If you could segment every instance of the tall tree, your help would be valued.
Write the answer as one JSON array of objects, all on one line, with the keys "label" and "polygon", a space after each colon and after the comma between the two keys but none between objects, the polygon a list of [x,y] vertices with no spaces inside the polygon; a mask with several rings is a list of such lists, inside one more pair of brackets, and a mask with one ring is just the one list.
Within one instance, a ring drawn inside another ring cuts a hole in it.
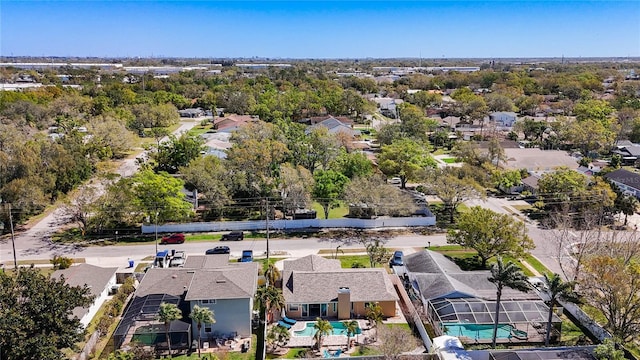
[{"label": "tall tree", "polygon": [[231,201],[229,186],[229,172],[222,161],[215,156],[207,155],[209,156],[199,157],[193,160],[185,167],[179,168],[188,190],[196,189],[200,195],[212,205],[222,208]]},{"label": "tall tree", "polygon": [[377,335],[377,329],[383,319],[383,314],[382,309],[379,303],[375,302],[376,303],[368,303],[365,316],[369,321],[369,322],[374,329],[376,329],[376,337]]},{"label": "tall tree", "polygon": [[134,197],[133,204],[137,209],[149,218],[149,221],[154,221],[156,216],[159,223],[171,220],[179,220],[188,217],[191,213],[191,204],[185,201],[185,196],[182,190],[184,183],[182,180],[174,178],[163,172],[156,174],[150,170],[144,170],[137,173],[130,179],[122,179],[120,188],[129,187]]},{"label": "tall tree", "polygon": [[320,350],[322,346],[324,338],[332,333],[333,328],[330,322],[327,320],[322,319],[318,317],[315,322],[314,327],[315,331],[314,338],[316,342],[317,349]]},{"label": "tall tree", "polygon": [[[388,184],[380,175],[375,175],[371,176],[354,178],[346,187],[344,195],[345,201],[357,207],[362,207],[362,215],[375,216],[383,215],[398,216],[410,216],[417,209],[411,196],[401,190],[396,186]],[[350,213],[357,216],[358,214]]]},{"label": "tall tree", "polygon": [[398,326],[384,326],[380,328],[378,341],[380,342],[379,349],[383,354],[385,360],[393,360],[400,359],[403,352],[411,351],[418,347],[418,342],[409,329]]},{"label": "tall tree", "polygon": [[342,150],[338,156],[333,160],[329,166],[329,168],[341,173],[350,179],[353,179],[357,177],[368,176],[373,172],[373,165],[364,152],[347,152]]},{"label": "tall tree", "polygon": [[171,341],[169,331],[171,322],[182,318],[182,313],[178,307],[174,304],[170,303],[161,303],[159,307],[159,311],[157,315],[156,314],[156,319],[164,324],[165,330],[165,336],[167,341],[169,353],[169,357],[170,359],[172,354],[171,345]]},{"label": "tall tree", "polygon": [[495,256],[502,255],[511,255],[517,257],[521,256],[534,247],[533,241],[526,234],[526,228],[524,223],[506,214],[500,214],[488,209],[483,208],[479,206],[473,206],[469,211],[462,214],[458,222],[458,230],[449,230],[447,237],[447,242],[476,250],[481,260],[482,268],[486,267],[487,260]]},{"label": "tall tree", "polygon": [[179,137],[169,136],[169,140],[161,143],[157,149],[151,156],[155,160],[156,164],[154,168],[157,171],[165,171],[172,174],[177,172],[180,167],[186,166],[192,161],[200,157],[203,150],[204,150],[203,139],[198,136],[190,135],[187,133],[182,133]]},{"label": "tall tree", "polygon": [[581,292],[584,296],[585,302],[602,312],[606,321],[604,327],[615,337],[626,343],[638,340],[640,335],[640,295],[640,265],[634,258],[628,259],[615,255],[594,255],[585,260],[581,277],[579,281]]},{"label": "tall tree", "polygon": [[320,170],[315,173],[314,176],[315,183],[312,192],[313,198],[320,203],[323,208],[325,219],[328,219],[329,215],[329,210],[338,204],[338,199],[340,199],[349,180],[348,178],[341,174],[332,170],[328,170],[324,171]]},{"label": "tall tree", "polygon": [[284,214],[292,215],[296,209],[303,209],[308,208],[311,202],[311,191],[313,187],[314,181],[313,177],[310,171],[299,165],[295,167],[288,163],[280,165],[280,179],[278,188],[282,202]]},{"label": "tall tree", "polygon": [[285,305],[285,301],[281,290],[275,287],[275,284],[270,284],[267,286],[262,286],[258,288],[256,295],[256,301],[259,307],[267,313],[267,320],[271,320],[273,310],[282,310]]},{"label": "tall tree", "polygon": [[291,335],[288,329],[281,326],[274,326],[270,328],[270,329],[267,335],[267,343],[273,346],[271,351],[275,351],[279,346],[283,346],[289,340]]},{"label": "tall tree", "polygon": [[482,198],[484,197],[483,187],[472,178],[464,176],[460,178],[458,171],[453,168],[445,168],[443,169],[438,169],[428,172],[427,178],[424,185],[428,190],[438,196],[442,201],[449,214],[449,219],[450,223],[454,223],[454,217],[457,206],[468,200]]},{"label": "tall tree", "polygon": [[93,300],[88,287],[73,287],[66,284],[64,278],[56,279],[43,275],[38,269],[30,268],[19,268],[17,273],[0,272],[0,350],[3,359],[10,360],[35,359],[65,359],[61,349],[74,347],[76,343],[85,338],[79,319],[72,314],[73,308],[88,306]]},{"label": "tall tree", "polygon": [[502,258],[498,257],[497,261],[493,265],[491,269],[491,276],[487,279],[497,287],[494,326],[492,340],[492,347],[495,348],[499,321],[501,296],[504,288],[506,287],[525,292],[531,288],[527,278],[517,265],[512,262],[508,262],[507,264],[503,264]]},{"label": "tall tree", "polygon": [[189,316],[192,320],[196,322],[198,331],[198,357],[202,356],[201,355],[201,350],[202,344],[201,339],[202,331],[201,333],[202,324],[211,324],[215,323],[213,311],[205,307],[201,307],[197,305],[194,305]]},{"label": "tall tree", "polygon": [[401,187],[405,189],[407,181],[417,179],[420,172],[428,168],[432,168],[436,165],[435,161],[429,154],[428,148],[414,141],[407,139],[395,140],[391,145],[382,146],[381,152],[378,156],[378,162],[380,170],[388,177],[398,176],[401,180]]},{"label": "tall tree", "polygon": [[575,287],[576,283],[572,282],[564,282],[559,275],[555,273],[550,276],[546,273],[544,275],[544,284],[546,288],[546,293],[549,297],[549,310],[546,328],[545,342],[545,346],[549,346],[551,332],[553,313],[553,309],[557,300],[574,303],[579,303],[580,301],[578,296],[573,290]]},{"label": "tall tree", "polygon": [[355,335],[357,332],[359,328],[358,322],[354,320],[350,320],[348,321],[344,321],[342,322],[345,330],[346,330],[347,340],[347,350],[349,350],[350,349],[351,341],[350,342],[351,337]]}]

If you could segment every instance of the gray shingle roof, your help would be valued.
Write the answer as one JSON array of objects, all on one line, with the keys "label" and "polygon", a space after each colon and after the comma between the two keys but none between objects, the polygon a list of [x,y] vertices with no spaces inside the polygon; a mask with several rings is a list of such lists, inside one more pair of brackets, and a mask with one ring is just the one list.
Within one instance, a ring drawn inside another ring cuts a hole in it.
[{"label": "gray shingle roof", "polygon": [[609,173],[605,175],[605,178],[620,183],[640,191],[640,175],[636,173],[623,169],[619,169]]},{"label": "gray shingle roof", "polygon": [[318,271],[333,270],[342,269],[340,261],[335,259],[327,259],[323,257],[315,255],[309,255],[307,256],[293,260],[288,260],[284,261],[283,266],[283,270],[284,272],[296,270],[303,271]]},{"label": "gray shingle roof", "polygon": [[224,299],[247,298],[254,297],[257,285],[258,263],[243,263],[238,266],[230,266],[226,269],[208,270],[204,269],[196,272],[194,275],[185,297],[186,301],[209,299]]},{"label": "gray shingle roof", "polygon": [[[239,263],[231,264],[227,262],[217,268],[202,268],[198,269],[180,268],[157,268],[149,269],[143,278],[136,292],[136,296],[140,297],[152,294],[165,294],[177,296],[186,296],[185,300],[210,299],[222,299],[254,297],[257,285],[258,263]],[[210,256],[205,257],[204,264]]]},{"label": "gray shingle roof", "polygon": [[351,301],[356,302],[392,301],[399,300],[385,269],[336,269],[337,270],[311,271],[291,271],[285,274],[283,286],[283,293],[286,303],[318,303],[336,301],[339,288],[345,287],[350,289]]},{"label": "gray shingle roof", "polygon": [[[496,286],[487,280],[491,275],[490,271],[463,271],[457,265],[440,253],[425,250],[420,252],[404,256],[405,267],[417,284],[422,296],[426,299],[436,299],[454,294],[458,297],[466,295],[487,300],[495,300],[496,294]],[[534,292],[525,293],[505,287],[502,295],[502,299],[540,299]]]},{"label": "gray shingle roof", "polygon": [[[83,263],[69,268],[55,271],[51,276],[57,279],[64,275],[65,283],[71,286],[82,286],[87,285],[90,289],[90,295],[97,296],[103,292],[116,272],[118,268],[105,268]],[[89,308],[77,307],[73,310],[73,314],[80,319],[88,313]]]},{"label": "gray shingle roof", "polygon": [[184,268],[197,269],[206,269],[219,268],[224,267],[229,265],[229,254],[216,254],[212,255],[189,255],[185,261]]},{"label": "gray shingle roof", "polygon": [[65,282],[71,286],[82,286],[86,285],[90,287],[92,295],[98,295],[103,291],[117,270],[117,268],[105,268],[87,264],[80,264],[61,270],[56,270],[52,275],[53,278],[65,277]]}]

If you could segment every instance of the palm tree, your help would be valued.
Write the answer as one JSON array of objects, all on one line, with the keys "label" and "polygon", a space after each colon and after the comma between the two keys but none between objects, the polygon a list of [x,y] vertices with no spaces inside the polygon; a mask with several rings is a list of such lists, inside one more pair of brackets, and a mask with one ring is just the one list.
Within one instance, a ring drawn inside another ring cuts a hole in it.
[{"label": "palm tree", "polygon": [[573,290],[576,283],[572,281],[564,282],[558,274],[555,273],[549,277],[545,272],[544,277],[544,283],[546,287],[546,294],[550,297],[549,304],[549,310],[545,340],[545,346],[549,346],[551,328],[552,326],[553,309],[557,300],[562,300],[567,302],[576,303],[580,302],[578,295]]},{"label": "palm tree", "polygon": [[169,331],[170,323],[183,317],[180,309],[174,304],[170,303],[161,303],[159,307],[159,311],[155,319],[164,323],[165,327],[165,334],[167,341],[169,353],[169,358],[171,358],[171,344],[170,340]]},{"label": "palm tree", "polygon": [[291,335],[287,329],[281,326],[273,326],[270,330],[267,336],[267,342],[271,344],[275,344],[274,351],[279,346],[283,345],[289,340]]},{"label": "palm tree", "polygon": [[319,350],[321,349],[324,336],[329,336],[332,332],[333,328],[331,324],[328,320],[324,320],[318,317],[316,320],[314,327],[315,331],[314,337],[317,343],[317,349]]},{"label": "palm tree", "polygon": [[359,327],[357,321],[353,320],[349,320],[351,321],[343,321],[343,324],[346,330],[347,336],[347,350],[351,349],[350,348],[350,338],[354,335],[355,335]]},{"label": "palm tree", "polygon": [[256,300],[259,305],[261,309],[267,312],[267,319],[271,314],[272,310],[282,310],[285,306],[285,302],[284,297],[281,290],[273,286],[263,286],[258,289],[256,295]]},{"label": "palm tree", "polygon": [[503,289],[506,287],[525,292],[530,289],[530,284],[527,279],[527,278],[517,265],[510,261],[505,265],[504,265],[501,257],[498,257],[497,261],[491,268],[491,277],[487,278],[490,282],[494,283],[497,288],[496,299],[495,317],[492,341],[492,347],[495,348],[496,346],[497,331],[499,322],[500,304]]},{"label": "palm tree", "polygon": [[371,326],[375,328],[375,335],[377,338],[377,330],[378,324],[382,322],[384,314],[383,314],[381,306],[377,303],[369,303],[366,312],[366,317],[371,324]]},{"label": "palm tree", "polygon": [[280,279],[281,275],[279,269],[273,264],[269,264],[265,271],[265,276],[267,280],[267,285],[271,286],[275,286],[277,281]]},{"label": "palm tree", "polygon": [[192,320],[196,322],[198,331],[198,356],[200,359],[201,353],[201,327],[203,323],[208,324],[212,324],[216,322],[213,316],[213,311],[206,307],[201,307],[195,304],[189,316]]}]

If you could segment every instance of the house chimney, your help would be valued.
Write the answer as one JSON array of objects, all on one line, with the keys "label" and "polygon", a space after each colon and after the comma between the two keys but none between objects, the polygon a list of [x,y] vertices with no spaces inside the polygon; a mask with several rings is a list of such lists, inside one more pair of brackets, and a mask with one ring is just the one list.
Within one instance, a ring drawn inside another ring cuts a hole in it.
[{"label": "house chimney", "polygon": [[340,287],[338,291],[338,320],[345,320],[350,319],[351,315],[350,289],[347,287]]}]

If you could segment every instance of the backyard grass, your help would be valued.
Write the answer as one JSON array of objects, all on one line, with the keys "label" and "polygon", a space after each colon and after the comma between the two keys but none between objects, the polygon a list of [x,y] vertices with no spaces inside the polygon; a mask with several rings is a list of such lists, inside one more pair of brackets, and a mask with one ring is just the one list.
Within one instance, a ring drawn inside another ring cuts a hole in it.
[{"label": "backyard grass", "polygon": [[359,345],[361,346],[357,346],[356,350],[352,353],[350,355],[351,357],[358,356],[362,356],[379,355],[380,353],[378,350],[372,347],[364,345]]},{"label": "backyard grass", "polygon": [[[482,267],[476,251],[472,249],[468,249],[458,245],[447,245],[443,246],[433,246],[427,249],[438,252],[448,257],[458,265],[461,269],[466,271],[475,270],[482,270]],[[512,257],[504,256],[503,258],[504,262],[511,261],[518,265],[526,276],[534,276],[533,272],[523,265],[520,260]],[[537,271],[541,271],[535,266],[541,267],[541,270],[546,270],[535,258],[533,260],[538,264],[532,265]],[[487,269],[491,263],[495,262],[494,257],[487,262]],[[528,258],[524,259],[529,263]]]},{"label": "backyard grass", "polygon": [[290,348],[284,355],[266,354],[266,359],[293,359],[297,358],[308,350],[308,348]]},{"label": "backyard grass", "polygon": [[[342,202],[340,202],[338,207],[329,210],[329,219],[333,219],[342,218],[347,215],[349,210],[347,206]],[[317,212],[317,218],[324,219],[324,211],[322,207],[318,202],[314,202],[312,208],[314,210]]]},{"label": "backyard grass", "polygon": [[[567,346],[571,346],[580,345],[576,343],[583,341],[586,337],[582,330],[564,315],[562,315],[561,318],[562,322],[561,337],[561,344]],[[546,322],[544,325],[546,326]]]}]

